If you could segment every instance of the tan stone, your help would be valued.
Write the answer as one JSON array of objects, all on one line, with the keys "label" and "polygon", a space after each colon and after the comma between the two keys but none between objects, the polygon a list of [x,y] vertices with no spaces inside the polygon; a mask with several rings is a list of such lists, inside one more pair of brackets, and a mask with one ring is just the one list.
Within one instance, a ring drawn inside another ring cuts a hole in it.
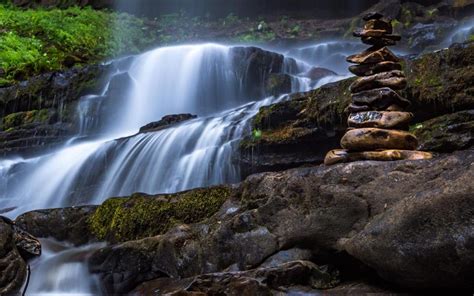
[{"label": "tan stone", "polygon": [[371,127],[380,128],[394,129],[397,128],[404,128],[408,127],[409,123],[413,118],[413,114],[408,112],[398,112],[376,111],[366,111],[368,112],[351,113],[348,119],[348,127],[363,128]]},{"label": "tan stone", "polygon": [[391,23],[381,19],[370,19],[372,20],[368,20],[364,26],[364,30],[383,30],[387,33],[385,34],[392,34],[393,30]]},{"label": "tan stone", "polygon": [[400,130],[393,130],[374,128],[362,128],[358,129],[350,130],[342,137],[341,142],[342,148],[352,151],[367,151],[385,149],[415,150],[418,145],[418,141],[414,135],[408,132]]},{"label": "tan stone", "polygon": [[401,61],[397,56],[386,47],[383,47],[379,49],[372,47],[361,53],[349,56],[346,60],[351,63],[360,64],[374,64],[386,61],[389,61],[397,63]]},{"label": "tan stone", "polygon": [[388,87],[395,90],[402,90],[407,86],[407,82],[405,77],[402,71],[395,70],[376,74],[370,76],[360,77],[353,82],[350,87],[350,92],[355,93],[378,88]]},{"label": "tan stone", "polygon": [[360,29],[353,32],[353,34],[354,37],[366,37],[381,38],[386,35],[389,34],[386,30],[366,29],[362,29],[361,31]]},{"label": "tan stone", "polygon": [[337,149],[328,152],[324,161],[325,165],[331,165],[348,162],[357,161],[367,160],[376,161],[385,161],[408,160],[421,160],[434,158],[433,157],[432,153],[420,151],[404,150],[390,150],[374,151],[354,152],[350,152],[344,149]]},{"label": "tan stone", "polygon": [[350,72],[358,76],[369,76],[380,73],[395,70],[400,70],[402,69],[401,64],[388,61],[384,61],[386,62],[382,62],[375,64],[374,64],[353,65],[349,67]]}]

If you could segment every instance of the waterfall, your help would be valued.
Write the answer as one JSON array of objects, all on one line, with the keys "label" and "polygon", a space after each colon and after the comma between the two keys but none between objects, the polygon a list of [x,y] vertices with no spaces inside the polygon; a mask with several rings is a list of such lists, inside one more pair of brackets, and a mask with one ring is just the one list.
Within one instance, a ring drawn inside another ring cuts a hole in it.
[{"label": "waterfall", "polygon": [[94,251],[105,245],[103,244],[97,244],[76,248],[53,241],[54,240],[42,239],[42,256],[31,263],[31,276],[26,295],[38,296],[69,295],[96,295],[100,293],[99,282],[97,279],[89,274],[87,264],[87,257]]},{"label": "waterfall", "polygon": [[[175,192],[193,188],[240,181],[238,160],[234,159],[240,140],[250,133],[250,123],[261,107],[287,99],[288,95],[266,96],[264,88],[267,74],[288,75],[292,86],[287,91],[305,91],[323,84],[341,79],[346,76],[331,75],[315,81],[304,75],[315,65],[274,53],[266,68],[258,69],[250,61],[259,54],[259,50],[210,44],[160,48],[130,59],[130,63],[114,72],[101,93],[83,97],[77,107],[78,133],[62,149],[30,159],[15,158],[0,160],[0,212],[12,218],[28,210],[88,204],[99,204],[109,197],[129,195],[137,191],[151,194]],[[32,278],[28,291],[28,295],[100,294],[96,281],[87,272],[86,256],[97,247],[71,248],[43,239],[44,253],[32,266]],[[200,116],[157,131],[138,133],[141,126],[172,113],[192,113]],[[245,50],[251,50],[251,55],[245,55]]]},{"label": "waterfall", "polygon": [[[61,150],[32,159],[0,162],[1,185],[4,190],[0,194],[0,209],[17,207],[6,214],[12,217],[28,210],[86,204],[99,204],[109,197],[130,195],[135,192],[155,193],[170,193],[193,188],[240,181],[239,166],[234,154],[242,137],[250,132],[250,122],[261,107],[285,99],[286,96],[261,98],[266,73],[258,73],[253,77],[246,59],[235,59],[235,52],[243,50],[241,48],[210,44],[160,48],[133,58],[128,69],[115,72],[101,94],[83,97],[78,108],[80,127],[79,136],[93,133],[99,124],[96,117],[104,119],[99,137],[88,141],[76,143],[72,140]],[[291,77],[293,91],[304,91],[315,85],[309,78],[300,76],[310,68],[310,64],[283,57],[281,67],[277,67],[278,73],[285,73]],[[181,123],[157,132],[137,134],[139,127],[166,114],[183,112],[199,114],[198,118]],[[326,83],[344,76],[332,76],[321,80]],[[130,85],[121,89],[124,80],[130,81]],[[107,117],[117,119],[111,121]]]}]

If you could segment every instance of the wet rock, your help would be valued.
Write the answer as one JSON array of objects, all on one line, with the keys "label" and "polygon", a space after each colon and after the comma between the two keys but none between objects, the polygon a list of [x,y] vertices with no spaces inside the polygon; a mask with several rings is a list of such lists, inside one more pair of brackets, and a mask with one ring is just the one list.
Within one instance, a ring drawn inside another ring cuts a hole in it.
[{"label": "wet rock", "polygon": [[292,83],[291,76],[287,74],[270,74],[265,83],[265,91],[267,95],[277,96],[283,94],[290,93],[292,88]]},{"label": "wet rock", "polygon": [[368,29],[364,29],[362,30],[358,30],[354,31],[353,36],[355,37],[359,37],[370,38],[368,37],[375,38],[380,38],[387,34],[388,34],[388,32],[384,30]]},{"label": "wet rock", "polygon": [[159,121],[150,123],[140,128],[139,132],[141,133],[150,132],[155,132],[169,127],[176,124],[193,119],[198,117],[196,115],[188,114],[177,114],[173,115],[169,115],[165,116]]},{"label": "wet rock", "polygon": [[39,210],[26,213],[19,216],[15,221],[15,222],[18,227],[27,231],[36,237],[45,238],[53,238],[59,241],[66,241],[75,245],[81,245],[96,241],[96,238],[89,229],[88,218],[95,212],[96,208],[95,206],[84,206],[78,207],[57,209]]},{"label": "wet rock", "polygon": [[348,62],[358,64],[374,64],[386,61],[394,62],[397,63],[401,60],[386,47],[382,48],[377,50],[370,48],[362,53],[349,56],[347,59]]},{"label": "wet rock", "polygon": [[[349,240],[345,245],[345,249],[351,254],[375,269],[381,277],[401,285],[418,289],[447,288],[466,289],[471,292],[474,287],[474,251],[473,214],[474,202],[473,193],[474,187],[472,181],[474,177],[473,160],[470,156],[461,172],[442,172],[443,183],[429,182],[426,186],[433,186],[431,190],[418,192],[412,196],[408,196],[385,212],[377,216],[366,226],[364,230]],[[458,160],[446,159],[446,161],[460,162]]]},{"label": "wet rock", "polygon": [[375,64],[353,65],[349,67],[349,70],[354,74],[358,76],[369,76],[380,73],[385,72],[396,70],[401,70],[402,68],[400,64],[399,63],[389,62],[382,62]]},{"label": "wet rock", "polygon": [[0,217],[0,295],[16,295],[21,294],[21,290],[27,275],[27,269],[25,261],[22,258],[15,244],[14,231],[11,224],[7,223]]},{"label": "wet rock", "polygon": [[403,129],[408,127],[410,122],[413,118],[413,114],[408,112],[387,111],[383,112],[375,111],[364,112],[354,113],[350,114],[348,120],[348,126],[358,128],[373,127],[378,128],[399,129]]},{"label": "wet rock", "polygon": [[395,90],[401,90],[407,87],[407,81],[402,71],[393,70],[395,71],[392,71],[376,74],[370,76],[360,77],[350,86],[351,93],[357,93],[362,91],[369,90],[376,88],[380,88],[387,87],[391,88]]},{"label": "wet rock", "polygon": [[345,149],[352,151],[371,151],[381,149],[415,150],[418,146],[418,142],[415,136],[409,132],[398,130],[389,130],[374,128],[362,128],[358,129],[350,130],[345,134],[341,140],[341,146]]},{"label": "wet rock", "polygon": [[337,149],[335,150],[331,150],[326,156],[324,163],[326,165],[333,165],[339,163],[358,161],[364,160],[381,161],[411,160],[423,160],[430,159],[434,156],[431,153],[427,152],[408,150],[391,150],[373,151],[351,152],[349,150],[341,149]]},{"label": "wet rock", "polygon": [[384,20],[378,19],[370,19],[365,23],[364,28],[366,30],[382,30],[386,32],[386,34],[392,34],[393,30],[393,28],[390,22]]},{"label": "wet rock", "polygon": [[73,133],[73,129],[70,124],[64,123],[46,124],[33,123],[0,132],[0,155],[20,155],[26,157],[36,155],[42,151],[56,148],[63,144],[66,140],[70,138]]},{"label": "wet rock", "polygon": [[474,110],[467,110],[441,116],[418,124],[413,127],[412,131],[419,140],[419,148],[423,150],[442,152],[453,152],[451,151],[466,149],[474,145]]},{"label": "wet rock", "polygon": [[313,289],[326,289],[336,286],[339,281],[337,271],[331,271],[326,268],[321,268],[310,262],[306,261],[293,261],[274,267],[260,268],[253,270],[238,272],[229,272],[208,274],[186,279],[160,279],[148,282],[141,285],[135,289],[132,295],[155,295],[189,293],[202,293],[202,295],[214,295],[218,294],[229,295],[272,295],[282,289],[294,286],[307,286]]},{"label": "wet rock", "polygon": [[306,261],[311,259],[313,256],[313,251],[306,249],[295,248],[291,248],[293,249],[285,250],[281,251],[265,260],[258,268],[271,268],[276,267],[285,263],[293,261],[302,260]]},{"label": "wet rock", "polygon": [[[356,93],[352,94],[352,100],[354,104],[359,105],[367,105],[373,110],[386,110],[389,106],[393,105],[397,105],[403,108],[410,106],[410,101],[401,97],[397,92],[388,87],[381,88],[377,88],[369,90]],[[360,80],[356,80],[353,85],[354,85]]]}]

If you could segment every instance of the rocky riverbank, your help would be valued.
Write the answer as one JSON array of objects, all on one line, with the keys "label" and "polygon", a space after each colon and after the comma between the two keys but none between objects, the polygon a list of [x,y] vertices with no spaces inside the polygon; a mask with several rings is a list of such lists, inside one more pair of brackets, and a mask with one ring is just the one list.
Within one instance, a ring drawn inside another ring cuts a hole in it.
[{"label": "rocky riverbank", "polygon": [[30,212],[19,217],[15,222],[35,236],[55,238],[81,244],[106,239],[112,244],[96,252],[90,260],[91,271],[99,275],[107,293],[124,293],[163,290],[173,292],[181,291],[208,292],[274,293],[278,291],[311,291],[315,293],[320,290],[353,292],[376,291],[424,291],[437,288],[455,290],[472,289],[474,262],[472,258],[473,198],[474,150],[469,149],[449,154],[437,155],[433,160],[381,162],[365,161],[331,166],[318,166],[252,176],[237,186],[200,189],[172,195],[145,196],[140,194],[127,198],[111,199],[100,206]]}]

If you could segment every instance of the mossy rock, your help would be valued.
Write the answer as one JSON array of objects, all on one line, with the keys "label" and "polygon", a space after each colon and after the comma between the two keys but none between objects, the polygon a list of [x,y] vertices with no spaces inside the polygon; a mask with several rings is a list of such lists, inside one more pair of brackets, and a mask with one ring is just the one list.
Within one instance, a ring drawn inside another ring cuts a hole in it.
[{"label": "mossy rock", "polygon": [[164,233],[174,226],[180,224],[189,224],[198,222],[207,219],[216,213],[230,196],[232,191],[230,187],[224,186],[218,186],[209,188],[197,189],[175,194],[150,196],[148,195],[137,193],[130,197],[112,198],[105,201],[89,219],[89,226],[91,230],[99,239],[114,242],[134,240],[157,235]]},{"label": "mossy rock", "polygon": [[54,110],[46,109],[42,109],[40,110],[34,110],[23,112],[19,112],[7,115],[3,118],[2,125],[3,130],[10,130],[15,129],[24,125],[36,123],[43,124],[47,124],[52,123],[57,116],[56,112]]},{"label": "mossy rock", "polygon": [[466,149],[474,145],[474,110],[467,110],[441,116],[415,125],[411,127],[411,131],[416,135],[419,141],[421,150],[441,152],[451,152],[458,150]]}]

